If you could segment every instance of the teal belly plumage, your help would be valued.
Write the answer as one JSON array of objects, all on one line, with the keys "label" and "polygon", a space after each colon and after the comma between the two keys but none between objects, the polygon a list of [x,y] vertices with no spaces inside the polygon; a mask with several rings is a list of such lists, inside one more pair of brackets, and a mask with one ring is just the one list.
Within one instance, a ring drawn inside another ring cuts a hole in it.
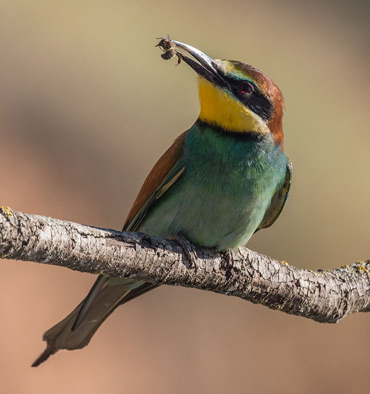
[{"label": "teal belly plumage", "polygon": [[288,160],[286,156],[274,142],[270,136],[263,137],[252,134],[243,135],[223,133],[208,126],[202,126],[197,123],[188,131],[185,141],[183,155],[178,164],[179,168],[184,165],[185,169],[180,179],[167,191],[150,211],[140,226],[138,230],[159,237],[167,238],[180,233],[195,244],[225,250],[246,244],[261,222],[274,194],[284,181]]}]

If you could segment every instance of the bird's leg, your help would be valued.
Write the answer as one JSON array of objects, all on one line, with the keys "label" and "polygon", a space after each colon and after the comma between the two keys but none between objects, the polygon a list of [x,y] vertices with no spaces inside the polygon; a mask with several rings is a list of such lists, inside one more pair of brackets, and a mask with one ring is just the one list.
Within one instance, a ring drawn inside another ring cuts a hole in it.
[{"label": "bird's leg", "polygon": [[196,260],[194,256],[191,252],[193,248],[193,244],[189,241],[181,234],[180,233],[175,235],[172,239],[178,242],[181,247],[182,248],[187,259],[189,263],[189,268],[194,268],[196,272],[196,267],[197,267],[195,262]]}]

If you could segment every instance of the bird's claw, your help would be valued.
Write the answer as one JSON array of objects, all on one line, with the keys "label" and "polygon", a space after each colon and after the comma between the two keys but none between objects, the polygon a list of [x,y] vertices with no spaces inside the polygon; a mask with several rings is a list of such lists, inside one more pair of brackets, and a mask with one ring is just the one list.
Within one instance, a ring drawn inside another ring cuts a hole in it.
[{"label": "bird's claw", "polygon": [[182,234],[178,234],[173,237],[174,240],[178,242],[182,249],[187,259],[189,264],[189,268],[194,268],[196,271],[196,260],[194,256],[191,252],[192,248],[194,247],[192,243],[185,238]]}]

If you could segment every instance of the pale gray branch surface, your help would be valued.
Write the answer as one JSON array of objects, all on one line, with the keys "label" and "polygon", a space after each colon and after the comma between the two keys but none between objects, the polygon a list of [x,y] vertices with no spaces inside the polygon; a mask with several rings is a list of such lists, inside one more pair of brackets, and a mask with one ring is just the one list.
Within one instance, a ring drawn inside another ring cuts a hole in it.
[{"label": "pale gray branch surface", "polygon": [[246,248],[237,249],[229,255],[221,254],[211,250],[190,246],[186,252],[178,242],[159,239],[140,233],[123,232],[93,227],[35,215],[31,215],[0,208],[0,258],[5,259],[15,259],[62,266],[78,271],[120,277],[131,277],[160,284],[185,286],[235,296],[291,314],[302,316],[321,322],[333,323],[352,313],[370,311],[370,261],[365,261],[329,271],[313,271],[298,268],[257,253]]}]

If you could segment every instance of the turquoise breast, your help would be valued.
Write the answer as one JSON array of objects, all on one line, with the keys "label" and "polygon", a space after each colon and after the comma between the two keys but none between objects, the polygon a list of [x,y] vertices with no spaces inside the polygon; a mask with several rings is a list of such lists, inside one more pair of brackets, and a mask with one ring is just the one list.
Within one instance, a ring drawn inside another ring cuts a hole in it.
[{"label": "turquoise breast", "polygon": [[167,238],[180,233],[196,245],[224,250],[245,245],[261,222],[275,192],[284,181],[288,159],[274,143],[270,136],[263,137],[249,133],[238,134],[224,133],[209,127],[201,127],[197,123],[188,131],[180,166],[185,166],[185,171],[179,179],[158,201],[150,211],[138,230],[155,236]]}]

